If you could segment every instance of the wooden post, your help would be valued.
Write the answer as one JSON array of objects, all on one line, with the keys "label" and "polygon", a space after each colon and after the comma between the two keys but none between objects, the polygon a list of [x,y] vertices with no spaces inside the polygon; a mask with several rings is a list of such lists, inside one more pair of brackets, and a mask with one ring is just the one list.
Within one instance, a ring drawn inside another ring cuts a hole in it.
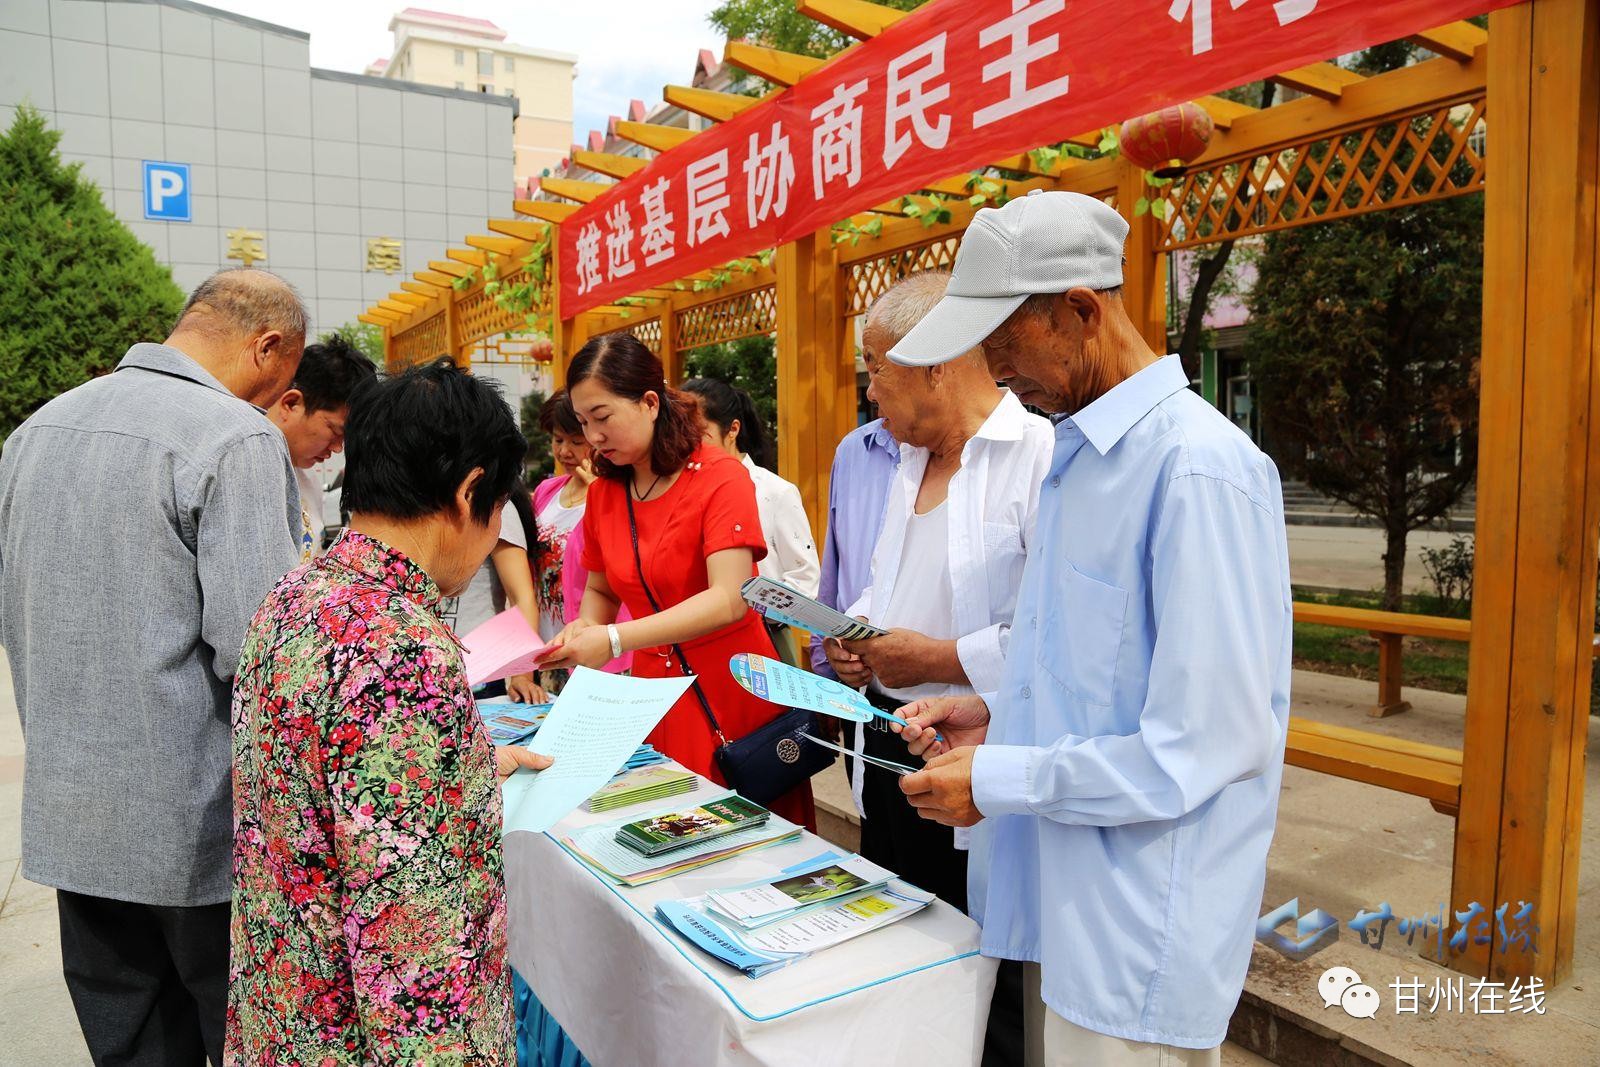
[{"label": "wooden post", "polygon": [[840,274],[829,229],[780,247],[776,254],[778,417],[779,474],[797,485],[819,544],[826,518],[829,474],[837,443],[855,424],[855,361],[843,318]]},{"label": "wooden post", "polygon": [[1149,214],[1139,217],[1134,214],[1137,201],[1148,194],[1142,169],[1123,160],[1118,161],[1117,207],[1130,224],[1130,231],[1126,242],[1123,292],[1124,304],[1132,321],[1156,353],[1168,352],[1166,304],[1166,257],[1157,247],[1159,236],[1159,221]]},{"label": "wooden post", "polygon": [[677,348],[676,307],[670,299],[662,303],[660,322],[660,335],[661,357],[664,367],[668,384],[674,386],[680,385],[684,379],[684,364],[683,353]]},{"label": "wooden post", "polygon": [[[1488,112],[1492,126],[1486,193],[1484,312],[1474,606],[1460,810],[1451,897],[1458,913],[1477,903],[1488,913],[1492,945],[1470,945],[1453,965],[1498,980],[1536,976],[1551,983],[1570,970],[1575,925],[1600,502],[1600,386],[1596,345],[1597,178],[1600,174],[1600,0],[1535,0],[1490,14]],[[1532,923],[1513,921],[1522,901],[1536,909]],[[1500,904],[1509,904],[1504,938],[1493,917]]]},{"label": "wooden post", "polygon": [[1369,716],[1382,718],[1408,710],[1411,706],[1402,697],[1402,635],[1394,633],[1371,632],[1379,644],[1379,702],[1368,710]]},{"label": "wooden post", "polygon": [[568,346],[572,322],[562,318],[560,295],[559,246],[559,230],[552,223],[549,227],[550,257],[546,277],[551,334],[552,352],[550,369],[552,394],[564,387],[567,367],[570,362],[572,351]]},{"label": "wooden post", "polygon": [[453,287],[444,294],[446,325],[446,335],[447,353],[452,362],[464,370],[470,370],[471,364],[470,354],[460,341],[461,332],[457,304],[457,292]]}]

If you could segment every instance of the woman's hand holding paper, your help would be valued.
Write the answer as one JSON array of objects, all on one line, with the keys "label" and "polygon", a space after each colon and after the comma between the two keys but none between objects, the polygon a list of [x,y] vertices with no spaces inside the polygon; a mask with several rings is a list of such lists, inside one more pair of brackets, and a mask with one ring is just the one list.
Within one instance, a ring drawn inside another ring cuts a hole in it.
[{"label": "woman's hand holding paper", "polygon": [[928,761],[954,749],[978,745],[984,742],[990,718],[989,708],[981,697],[971,695],[920,700],[904,706],[896,713],[907,722],[903,726],[893,727],[907,743],[910,752]]},{"label": "woman's hand holding paper", "polygon": [[549,646],[550,652],[537,665],[542,669],[556,669],[580,666],[599,668],[612,659],[609,639],[605,627],[579,618],[568,624]]},{"label": "woman's hand holding paper", "polygon": [[520,768],[536,771],[543,770],[551,766],[553,762],[552,757],[533,752],[521,746],[511,745],[495,746],[496,773],[499,779],[503,781]]}]

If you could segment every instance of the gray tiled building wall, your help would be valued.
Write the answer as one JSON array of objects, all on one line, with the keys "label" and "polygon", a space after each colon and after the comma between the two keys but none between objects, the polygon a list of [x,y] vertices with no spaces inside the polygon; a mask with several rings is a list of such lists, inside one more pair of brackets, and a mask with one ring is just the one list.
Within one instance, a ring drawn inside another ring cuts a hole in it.
[{"label": "gray tiled building wall", "polygon": [[[176,282],[187,291],[218,267],[238,265],[227,258],[228,230],[243,228],[264,234],[265,267],[292,281],[306,297],[318,330],[346,323],[470,233],[483,232],[486,218],[511,214],[513,193],[512,103],[508,98],[447,91],[310,69],[307,35],[176,0],[0,0],[0,126],[9,127],[17,107],[27,101],[63,132],[61,151],[99,185],[108,204],[173,270]],[[160,222],[143,218],[143,160],[189,163],[192,222]],[[402,240],[403,270],[395,275],[365,270],[366,241],[379,236]]]}]

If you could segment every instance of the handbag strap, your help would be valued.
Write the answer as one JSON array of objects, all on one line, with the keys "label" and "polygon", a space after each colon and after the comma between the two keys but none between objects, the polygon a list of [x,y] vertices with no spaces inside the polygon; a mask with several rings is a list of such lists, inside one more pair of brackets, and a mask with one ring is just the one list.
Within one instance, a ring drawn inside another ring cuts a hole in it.
[{"label": "handbag strap", "polygon": [[[624,484],[625,496],[629,521],[632,550],[640,583],[653,611],[660,614],[661,608],[645,577],[639,543],[637,527],[633,503],[631,485]],[[685,676],[695,677],[691,687],[713,732],[721,744],[725,746],[729,743],[719,724],[680,645],[673,642],[670,647],[678,659]]]}]

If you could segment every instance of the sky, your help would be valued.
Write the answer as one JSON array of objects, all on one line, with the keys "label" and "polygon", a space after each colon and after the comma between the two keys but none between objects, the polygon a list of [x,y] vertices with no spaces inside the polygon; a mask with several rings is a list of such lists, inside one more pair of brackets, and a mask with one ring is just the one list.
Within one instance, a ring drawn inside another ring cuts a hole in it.
[{"label": "sky", "polygon": [[667,83],[687,84],[693,73],[699,48],[709,48],[720,58],[724,41],[706,20],[717,0],[419,0],[413,5],[401,0],[202,0],[206,5],[310,33],[310,59],[314,67],[359,73],[375,58],[391,56],[393,38],[387,27],[393,14],[408,6],[489,19],[506,31],[510,42],[578,55],[577,78],[574,88],[575,143],[584,141],[590,129],[603,129],[609,115],[624,115],[629,99],[642,99],[648,108],[661,102],[661,90]]}]

